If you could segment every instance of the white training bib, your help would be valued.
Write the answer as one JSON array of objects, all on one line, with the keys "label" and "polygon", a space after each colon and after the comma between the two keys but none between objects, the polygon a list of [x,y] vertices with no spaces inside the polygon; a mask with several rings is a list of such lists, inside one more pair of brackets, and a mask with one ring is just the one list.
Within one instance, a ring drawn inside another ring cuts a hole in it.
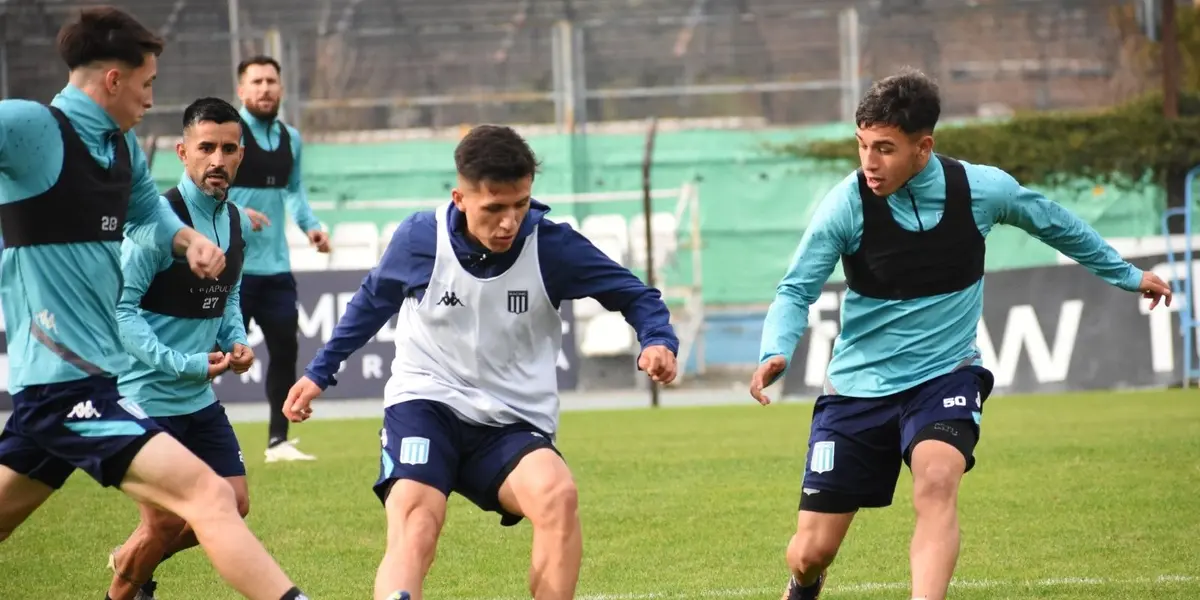
[{"label": "white training bib", "polygon": [[561,350],[562,320],[545,291],[538,256],[538,234],[536,229],[526,238],[517,260],[505,273],[489,279],[476,278],[462,267],[451,246],[446,205],[436,212],[436,256],[430,281],[422,299],[406,298],[399,312],[395,336],[396,354],[385,390],[385,406],[422,399],[445,403],[468,421],[491,426],[527,422],[551,435],[557,431],[558,417],[557,359]]}]

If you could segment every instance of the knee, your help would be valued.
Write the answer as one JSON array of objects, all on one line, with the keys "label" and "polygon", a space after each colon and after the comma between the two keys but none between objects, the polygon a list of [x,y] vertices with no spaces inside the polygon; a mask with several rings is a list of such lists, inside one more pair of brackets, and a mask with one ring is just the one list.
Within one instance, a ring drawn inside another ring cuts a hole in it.
[{"label": "knee", "polygon": [[191,497],[187,498],[184,504],[186,515],[182,511],[180,515],[195,526],[195,521],[200,520],[224,519],[231,517],[240,518],[239,512],[238,499],[232,486],[224,479],[211,472],[207,472],[196,482],[191,491]]},{"label": "knee", "polygon": [[390,551],[402,547],[412,549],[418,554],[423,556],[430,555],[434,552],[442,524],[442,520],[435,508],[421,504],[414,504],[407,507],[392,519],[388,534],[388,546]]},{"label": "knee", "polygon": [[807,535],[798,531],[789,542],[786,554],[789,567],[794,571],[802,574],[819,573],[831,565],[837,555],[838,545],[825,542],[813,535]]},{"label": "knee", "polygon": [[578,523],[579,511],[578,491],[574,481],[569,478],[557,478],[536,487],[533,497],[538,499],[536,507],[528,515],[533,526],[560,529],[569,529]]},{"label": "knee", "polygon": [[962,469],[943,463],[933,463],[922,468],[919,473],[914,473],[914,480],[913,501],[915,510],[919,513],[925,511],[935,510],[951,506],[955,503],[958,489],[962,474]]}]

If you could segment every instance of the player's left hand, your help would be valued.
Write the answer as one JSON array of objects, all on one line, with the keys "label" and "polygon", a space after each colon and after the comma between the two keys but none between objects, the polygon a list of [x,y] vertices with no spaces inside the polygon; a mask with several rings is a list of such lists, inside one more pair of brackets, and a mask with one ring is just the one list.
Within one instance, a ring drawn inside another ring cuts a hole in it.
[{"label": "player's left hand", "polygon": [[1150,309],[1154,309],[1159,303],[1161,299],[1166,306],[1170,307],[1172,296],[1172,291],[1171,287],[1155,274],[1149,271],[1145,271],[1138,289],[1142,294],[1144,298],[1151,299]]},{"label": "player's left hand", "polygon": [[320,229],[314,229],[307,232],[307,235],[310,241],[320,253],[329,253],[331,249],[328,233]]},{"label": "player's left hand", "polygon": [[230,362],[230,368],[237,374],[242,374],[248,371],[254,362],[255,357],[251,348],[241,344],[234,344]]},{"label": "player's left hand", "polygon": [[210,240],[202,236],[195,236],[187,247],[186,256],[190,269],[199,277],[215,280],[223,271],[225,267],[225,254],[219,247]]},{"label": "player's left hand", "polygon": [[676,355],[667,346],[657,345],[644,348],[638,360],[638,368],[646,373],[654,382],[665,385],[670,383],[675,379],[677,371]]}]

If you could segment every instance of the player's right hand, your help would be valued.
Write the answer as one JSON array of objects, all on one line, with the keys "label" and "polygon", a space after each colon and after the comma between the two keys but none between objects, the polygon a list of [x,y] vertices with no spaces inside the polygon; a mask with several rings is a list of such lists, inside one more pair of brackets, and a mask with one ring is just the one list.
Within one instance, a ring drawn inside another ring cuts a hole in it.
[{"label": "player's right hand", "polygon": [[289,391],[282,410],[284,416],[292,422],[301,422],[306,420],[312,415],[311,402],[321,394],[322,390],[317,384],[305,376],[300,378]]},{"label": "player's right hand", "polygon": [[229,369],[231,360],[230,354],[222,352],[212,352],[208,354],[208,379],[213,379],[222,374]]},{"label": "player's right hand", "polygon": [[783,372],[787,365],[786,359],[782,356],[773,356],[759,366],[753,375],[750,386],[750,395],[763,406],[770,404],[770,399],[767,395],[763,393],[763,389],[768,386]]},{"label": "player's right hand", "polygon": [[223,251],[213,242],[202,236],[194,237],[186,251],[186,256],[190,269],[199,277],[216,280],[225,268],[225,256]]}]

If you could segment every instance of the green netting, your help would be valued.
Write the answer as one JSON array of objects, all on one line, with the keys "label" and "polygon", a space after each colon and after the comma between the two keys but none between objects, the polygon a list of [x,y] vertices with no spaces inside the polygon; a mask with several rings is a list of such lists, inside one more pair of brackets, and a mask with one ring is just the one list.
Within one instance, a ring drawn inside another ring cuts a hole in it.
[{"label": "green netting", "polygon": [[[674,188],[693,178],[699,187],[703,246],[703,285],[706,302],[717,305],[767,303],[819,199],[847,173],[776,155],[765,144],[849,133],[845,124],[803,129],[748,131],[661,131],[656,141],[652,176],[654,188]],[[305,144],[303,159],[305,184],[319,217],[330,226],[343,221],[372,221],[381,225],[400,220],[415,209],[354,208],[347,202],[363,200],[448,198],[454,180],[453,139],[350,144]],[[545,165],[535,185],[535,195],[641,190],[644,135],[591,134],[584,136],[532,136],[529,141]],[[1164,195],[1160,188],[1148,188],[1134,192],[1083,185],[1074,188],[1041,190],[1091,223],[1106,237],[1159,235]],[[988,269],[993,270],[1053,264],[1056,252],[1019,231],[1000,226],[988,239]],[[615,213],[627,216],[641,209],[638,202],[561,205],[552,215],[571,214],[580,219],[592,214]],[[155,157],[153,173],[161,188],[177,183],[182,168],[173,152],[161,151]],[[670,210],[673,200],[659,200],[655,210]],[[685,272],[689,264],[685,256],[676,269]]]}]

